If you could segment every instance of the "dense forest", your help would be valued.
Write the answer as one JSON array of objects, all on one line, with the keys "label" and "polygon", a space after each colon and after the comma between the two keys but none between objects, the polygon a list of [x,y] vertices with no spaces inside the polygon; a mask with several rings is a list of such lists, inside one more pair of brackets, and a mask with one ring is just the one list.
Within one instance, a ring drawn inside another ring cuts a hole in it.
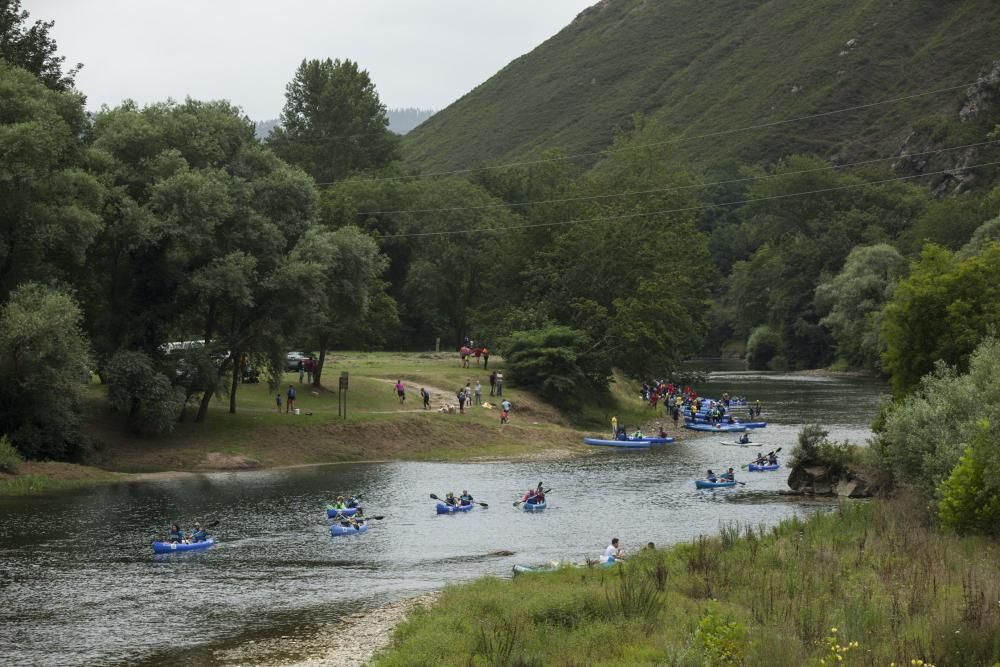
[{"label": "dense forest", "polygon": [[[237,106],[225,101],[166,102],[143,107],[128,101],[90,116],[47,30],[11,3],[0,36],[0,196],[0,427],[28,457],[73,458],[87,449],[80,425],[81,378],[93,369],[128,428],[150,434],[169,432],[178,419],[204,420],[212,397],[228,394],[231,411],[237,411],[241,370],[252,365],[276,381],[287,349],[433,349],[438,338],[447,349],[470,337],[512,357],[509,379],[570,410],[605,393],[614,368],[635,377],[676,373],[682,360],[703,350],[733,349],[757,368],[809,368],[834,364],[885,373],[902,397],[942,360],[960,370],[999,320],[996,277],[1000,268],[1000,192],[991,179],[997,158],[998,78],[987,78],[962,94],[978,108],[959,144],[904,147],[903,154],[853,165],[806,154],[787,154],[763,165],[732,158],[694,166],[663,147],[671,132],[652,117],[635,114],[614,131],[613,141],[596,162],[582,163],[554,150],[518,166],[489,164],[452,174],[421,172],[402,160],[404,148],[366,70],[350,60],[304,60],[291,77],[280,122],[263,142]],[[943,170],[898,174],[893,165],[967,153],[975,143],[975,158]],[[166,342],[198,341],[170,354]]]}]

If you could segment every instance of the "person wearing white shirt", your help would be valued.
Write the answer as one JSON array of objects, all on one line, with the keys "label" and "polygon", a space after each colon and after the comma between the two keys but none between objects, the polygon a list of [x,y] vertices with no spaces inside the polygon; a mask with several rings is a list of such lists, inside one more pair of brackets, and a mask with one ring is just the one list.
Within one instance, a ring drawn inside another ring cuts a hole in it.
[{"label": "person wearing white shirt", "polygon": [[624,551],[619,546],[619,538],[616,537],[611,540],[611,544],[606,548],[601,562],[613,562],[624,559]]}]

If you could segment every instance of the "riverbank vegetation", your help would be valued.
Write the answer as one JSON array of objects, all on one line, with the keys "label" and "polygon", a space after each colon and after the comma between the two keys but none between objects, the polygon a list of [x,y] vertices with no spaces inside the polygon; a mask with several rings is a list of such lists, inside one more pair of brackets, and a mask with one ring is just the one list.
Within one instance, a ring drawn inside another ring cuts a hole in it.
[{"label": "riverbank vegetation", "polygon": [[374,663],[380,667],[399,665],[575,665],[592,664],[655,665],[902,665],[918,659],[933,665],[993,665],[1000,657],[1000,545],[982,537],[961,537],[936,531],[904,498],[890,501],[844,503],[835,511],[784,521],[773,529],[723,524],[719,535],[665,549],[643,550],[614,568],[567,568],[551,573],[519,575],[513,581],[488,578],[446,590],[431,610],[415,612],[396,632],[390,649]]}]

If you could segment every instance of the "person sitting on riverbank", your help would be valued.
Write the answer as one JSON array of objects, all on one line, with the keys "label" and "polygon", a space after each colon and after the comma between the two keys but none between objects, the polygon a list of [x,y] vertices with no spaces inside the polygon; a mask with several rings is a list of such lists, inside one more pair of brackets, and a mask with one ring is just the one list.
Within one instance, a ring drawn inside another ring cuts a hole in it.
[{"label": "person sitting on riverbank", "polygon": [[624,549],[619,546],[619,538],[614,537],[609,545],[605,550],[601,561],[604,563],[611,563],[622,560],[625,560]]},{"label": "person sitting on riverbank", "polygon": [[706,477],[706,480],[713,483],[717,481],[717,478],[714,472],[710,469],[708,469]]},{"label": "person sitting on riverbank", "polygon": [[180,543],[184,542],[184,535],[183,530],[175,523],[171,524],[170,531],[168,535],[168,540],[172,543]]},{"label": "person sitting on riverbank", "polygon": [[449,491],[446,495],[444,502],[446,505],[453,506],[458,506],[458,501],[455,496],[454,493]]},{"label": "person sitting on riverbank", "polygon": [[474,498],[469,494],[468,490],[464,490],[459,498],[460,504],[462,506],[467,506],[473,504]]}]

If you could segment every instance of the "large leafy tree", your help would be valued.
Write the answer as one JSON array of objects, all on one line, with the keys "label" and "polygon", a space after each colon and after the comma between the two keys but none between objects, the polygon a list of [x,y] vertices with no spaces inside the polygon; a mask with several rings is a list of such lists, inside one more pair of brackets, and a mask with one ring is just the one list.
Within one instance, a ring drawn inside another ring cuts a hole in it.
[{"label": "large leafy tree", "polygon": [[894,392],[901,396],[912,390],[924,375],[932,371],[938,360],[964,371],[967,367],[969,356],[985,337],[995,332],[1000,316],[1000,243],[987,243],[979,254],[963,259],[940,246],[928,245],[911,268],[910,276],[898,284],[891,301],[886,306],[882,331],[887,347],[883,357],[884,368],[890,374]]},{"label": "large leafy tree", "polygon": [[57,45],[48,33],[55,23],[40,21],[29,23],[29,11],[21,9],[21,0],[0,0],[0,58],[11,65],[25,69],[34,75],[52,90],[65,91],[73,87],[75,76],[83,65],[79,64],[64,72],[65,57],[56,55]]},{"label": "large leafy tree", "polygon": [[382,168],[398,157],[398,136],[388,130],[388,116],[368,73],[351,60],[321,60],[303,60],[286,89],[286,102],[281,115],[281,125],[272,131],[267,143],[280,157],[302,168],[321,184],[340,181],[355,172]]},{"label": "large leafy tree", "polygon": [[86,125],[82,97],[75,93],[49,90],[29,73],[0,61],[0,298],[6,297],[19,283],[33,279],[72,279],[83,262],[86,250],[103,225],[98,212],[103,200],[103,193],[99,183],[83,169],[86,153],[80,137]]},{"label": "large leafy tree", "polygon": [[28,458],[76,459],[86,451],[86,441],[81,431],[80,404],[83,389],[89,380],[90,355],[88,342],[80,327],[81,311],[74,299],[66,292],[36,283],[25,283],[15,290],[0,312],[0,431],[9,436],[17,448]]},{"label": "large leafy tree", "polygon": [[838,354],[852,366],[880,370],[880,358],[885,346],[881,334],[882,310],[906,269],[906,261],[892,245],[877,244],[870,246],[858,246],[849,254],[842,270],[835,276],[821,283],[816,290],[816,301],[821,311],[828,312],[819,323],[831,330]]}]

